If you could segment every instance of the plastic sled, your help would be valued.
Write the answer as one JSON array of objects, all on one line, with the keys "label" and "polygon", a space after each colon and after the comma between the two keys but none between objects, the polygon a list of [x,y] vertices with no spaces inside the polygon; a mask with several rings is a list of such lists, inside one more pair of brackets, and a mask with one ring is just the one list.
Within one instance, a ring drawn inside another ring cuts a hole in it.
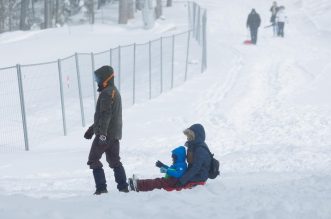
[{"label": "plastic sled", "polygon": [[183,189],[191,189],[196,186],[200,185],[204,185],[207,183],[205,182],[191,182],[189,183],[188,183],[185,185],[181,187],[177,187],[163,188],[167,191],[175,191],[173,190],[179,191]]},{"label": "plastic sled", "polygon": [[246,40],[243,42],[245,45],[249,45],[252,44],[252,41],[250,40]]}]

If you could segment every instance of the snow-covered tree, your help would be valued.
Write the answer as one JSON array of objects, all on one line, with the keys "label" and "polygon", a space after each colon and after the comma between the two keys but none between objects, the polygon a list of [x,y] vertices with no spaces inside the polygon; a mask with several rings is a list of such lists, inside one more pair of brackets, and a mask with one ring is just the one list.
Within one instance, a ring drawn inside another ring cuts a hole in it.
[{"label": "snow-covered tree", "polygon": [[163,12],[162,7],[162,0],[157,0],[156,2],[156,6],[155,13],[156,19],[160,18],[160,16],[161,16]]},{"label": "snow-covered tree", "polygon": [[128,0],[119,0],[119,19],[118,23],[121,24],[127,24],[128,20]]}]

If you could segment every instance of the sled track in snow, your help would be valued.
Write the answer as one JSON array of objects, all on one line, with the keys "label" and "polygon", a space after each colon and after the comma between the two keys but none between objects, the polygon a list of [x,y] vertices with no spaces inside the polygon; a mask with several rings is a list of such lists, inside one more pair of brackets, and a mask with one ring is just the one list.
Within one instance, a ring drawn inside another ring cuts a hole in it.
[{"label": "sled track in snow", "polygon": [[[223,83],[216,81],[212,83],[210,87],[202,98],[209,101],[200,101],[198,108],[199,115],[204,118],[209,127],[213,127],[209,131],[209,135],[214,137],[216,139],[222,139],[226,142],[231,138],[231,145],[236,144],[245,144],[244,140],[241,138],[232,122],[228,120],[220,109],[224,108],[224,101],[231,92],[238,82],[243,65],[243,58],[239,51],[232,47],[222,45],[222,47],[230,50],[234,57],[228,71],[227,70],[225,79]],[[217,142],[217,145],[226,144],[223,142]],[[222,151],[214,152],[220,155]],[[219,151],[221,147],[216,146]],[[230,138],[225,136],[232,136]]]},{"label": "sled track in snow", "polygon": [[233,49],[234,53],[235,53],[235,57],[231,65],[232,66],[228,72],[227,75],[226,79],[222,85],[221,87],[219,83],[214,83],[206,93],[203,97],[209,100],[209,101],[206,106],[206,104],[205,103],[201,103],[199,107],[199,111],[202,112],[206,113],[207,115],[211,114],[216,111],[214,110],[221,106],[221,103],[235,85],[237,81],[238,76],[243,65],[243,62],[242,57],[238,51]]}]

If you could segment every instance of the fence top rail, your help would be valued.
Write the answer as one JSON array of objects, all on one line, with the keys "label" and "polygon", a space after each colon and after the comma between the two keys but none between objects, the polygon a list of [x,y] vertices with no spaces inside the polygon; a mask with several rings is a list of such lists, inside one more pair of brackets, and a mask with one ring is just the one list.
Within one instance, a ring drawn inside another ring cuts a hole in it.
[{"label": "fence top rail", "polygon": [[145,42],[147,43],[136,43],[136,46],[144,46],[149,44],[149,42]]},{"label": "fence top rail", "polygon": [[135,45],[133,44],[128,44],[126,45],[122,45],[121,48],[125,48],[132,47]]},{"label": "fence top rail", "polygon": [[6,67],[0,68],[0,72],[2,70],[12,69],[10,68],[16,68],[16,66],[8,66],[10,67]]},{"label": "fence top rail", "polygon": [[99,52],[93,53],[95,55],[99,55],[104,54],[110,52],[110,50],[113,50],[111,49],[109,50],[107,50]]},{"label": "fence top rail", "polygon": [[75,55],[74,53],[73,55],[71,55],[67,57],[60,59],[58,59],[62,61],[73,58]]},{"label": "fence top rail", "polygon": [[91,53],[75,53],[78,55],[89,55],[90,57]]},{"label": "fence top rail", "polygon": [[28,64],[20,65],[22,67],[29,67],[41,65],[44,65],[57,63],[57,61],[50,61],[48,62],[36,63],[32,64]]}]

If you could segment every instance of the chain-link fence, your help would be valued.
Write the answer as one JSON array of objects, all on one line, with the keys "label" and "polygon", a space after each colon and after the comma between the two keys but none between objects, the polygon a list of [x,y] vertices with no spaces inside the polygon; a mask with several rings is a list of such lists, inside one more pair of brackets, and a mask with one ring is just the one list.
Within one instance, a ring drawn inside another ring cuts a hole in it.
[{"label": "chain-link fence", "polygon": [[[126,108],[135,104],[155,97],[181,84],[194,75],[203,72],[206,67],[205,58],[205,33],[204,22],[197,30],[196,23],[192,22],[194,29],[178,34],[164,37],[141,44],[133,44],[110,49],[99,53],[77,53],[71,56],[51,62],[28,65],[19,65],[0,69],[0,115],[1,119],[0,128],[0,151],[29,150],[29,145],[39,144],[47,138],[65,135],[79,125],[86,126],[92,124],[97,95],[93,75],[93,71],[104,65],[112,65],[115,72],[115,84],[121,93],[123,107]],[[202,33],[201,38],[197,38],[197,32]]]}]

